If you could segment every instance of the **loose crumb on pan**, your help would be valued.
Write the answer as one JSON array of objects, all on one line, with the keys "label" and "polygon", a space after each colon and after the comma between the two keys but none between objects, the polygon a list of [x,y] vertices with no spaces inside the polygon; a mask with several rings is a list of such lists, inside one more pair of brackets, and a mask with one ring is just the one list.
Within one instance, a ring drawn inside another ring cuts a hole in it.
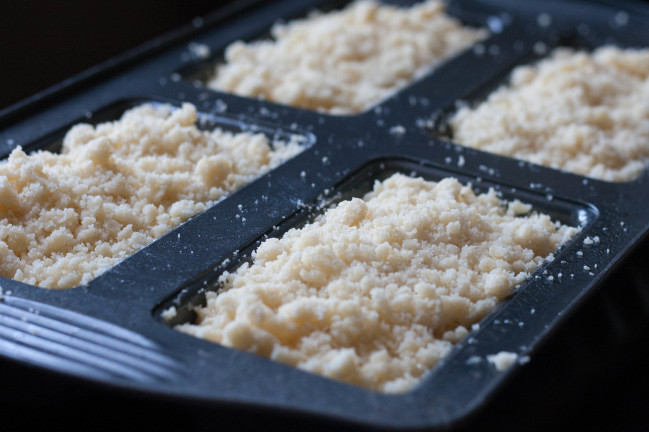
[{"label": "loose crumb on pan", "polygon": [[518,356],[516,353],[504,351],[502,351],[494,355],[487,355],[487,361],[493,364],[498,371],[503,371],[507,369],[518,360]]},{"label": "loose crumb on pan", "polygon": [[208,292],[206,306],[197,308],[198,323],[177,325],[178,330],[228,346],[248,351],[322,375],[382,392],[397,393],[409,390],[483,317],[518,284],[524,281],[545,258],[576,233],[577,229],[552,222],[549,216],[531,212],[531,207],[518,201],[503,203],[493,191],[479,195],[450,177],[437,183],[396,174],[382,182],[376,182],[373,190],[364,197],[342,202],[302,228],[289,230],[280,238],[266,239],[256,251],[251,264],[244,264],[233,274],[226,273],[220,278],[223,288],[218,292]]},{"label": "loose crumb on pan", "polygon": [[203,131],[196,127],[197,114],[194,105],[184,104],[180,109],[146,104],[127,111],[120,120],[97,125],[79,124],[65,135],[61,155],[42,150],[28,155],[19,148],[14,150],[6,161],[0,162],[0,276],[47,288],[67,288],[86,283],[107,269],[266,171],[299,152],[301,148],[297,142],[274,142],[273,147],[263,134],[241,133],[235,134],[221,130]]},{"label": "loose crumb on pan", "polygon": [[224,63],[217,66],[215,76],[207,85],[212,88],[245,96],[261,98],[278,103],[335,114],[348,114],[362,112],[415,79],[425,74],[439,62],[455,54],[486,35],[485,31],[464,27],[456,20],[445,14],[443,1],[428,0],[408,8],[396,7],[369,0],[357,0],[342,10],[325,13],[316,12],[303,19],[274,25],[271,31],[272,39],[246,43],[239,41],[232,44],[226,49]]},{"label": "loose crumb on pan", "polygon": [[178,314],[177,315],[177,310],[175,306],[170,306],[170,307],[164,310],[161,314],[161,318],[165,321],[167,322],[175,318]]},{"label": "loose crumb on pan", "polygon": [[607,45],[590,53],[564,48],[555,49],[549,58],[532,65],[519,67],[514,70],[509,84],[491,94],[486,101],[474,108],[462,107],[451,121],[455,141],[464,145],[607,181],[629,181],[637,178],[645,167],[649,153],[649,49],[621,49]]}]

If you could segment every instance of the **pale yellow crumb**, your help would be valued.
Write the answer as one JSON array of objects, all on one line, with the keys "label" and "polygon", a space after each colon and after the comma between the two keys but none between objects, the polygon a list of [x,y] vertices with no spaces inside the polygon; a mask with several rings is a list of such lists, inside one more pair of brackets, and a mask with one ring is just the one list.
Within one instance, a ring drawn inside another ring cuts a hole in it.
[{"label": "pale yellow crumb", "polygon": [[264,134],[234,133],[219,130],[203,131],[196,127],[197,114],[194,105],[184,104],[179,110],[166,106],[143,105],[127,111],[120,120],[92,126],[87,124],[76,125],[65,136],[61,154],[41,151],[28,155],[19,148],[14,150],[6,161],[0,162],[0,276],[47,288],[68,288],[89,282],[104,271],[271,168],[297,153],[301,148],[296,142],[275,144],[275,150]]},{"label": "pale yellow crumb", "polygon": [[161,314],[161,318],[165,321],[167,322],[171,320],[177,316],[177,310],[175,306],[170,306],[170,307],[164,310]]},{"label": "pale yellow crumb", "polygon": [[565,48],[556,49],[549,58],[534,65],[518,67],[514,70],[509,84],[491,94],[486,101],[474,108],[462,107],[451,121],[455,141],[460,144],[607,181],[629,181],[638,177],[645,168],[649,155],[649,55],[649,49],[621,49],[609,46],[597,49],[592,53],[578,52]]},{"label": "pale yellow crumb", "polygon": [[397,393],[409,390],[500,301],[510,295],[514,286],[523,282],[545,258],[579,231],[552,221],[549,216],[531,212],[529,206],[516,202],[506,205],[493,192],[476,195],[471,188],[449,178],[437,183],[396,174],[383,182],[377,182],[373,190],[364,197],[342,202],[303,228],[290,230],[281,237],[265,240],[255,252],[252,264],[244,264],[235,273],[222,275],[223,288],[218,292],[208,292],[206,306],[197,308],[198,323],[177,325],[178,330],[228,346],[248,351],[322,375],[382,392]]},{"label": "pale yellow crumb", "polygon": [[226,49],[225,62],[217,67],[215,76],[207,85],[212,88],[237,94],[334,114],[348,114],[362,112],[424,74],[441,61],[459,52],[486,35],[485,31],[464,27],[456,20],[445,14],[443,1],[428,0],[408,8],[396,7],[369,0],[357,0],[342,10],[325,13],[315,13],[304,19],[276,25],[272,28],[272,41],[235,42]]},{"label": "pale yellow crumb", "polygon": [[518,355],[515,353],[505,351],[501,351],[496,354],[492,355],[487,355],[487,361],[493,364],[497,371],[504,371],[513,365],[518,359]]}]

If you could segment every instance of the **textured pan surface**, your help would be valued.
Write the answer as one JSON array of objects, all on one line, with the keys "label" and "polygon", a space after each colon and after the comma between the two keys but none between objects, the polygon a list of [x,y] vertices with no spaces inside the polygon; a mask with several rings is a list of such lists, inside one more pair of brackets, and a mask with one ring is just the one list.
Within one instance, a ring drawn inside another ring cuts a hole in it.
[{"label": "textured pan surface", "polygon": [[[215,61],[228,43],[239,38],[251,40],[263,34],[276,19],[300,16],[322,2],[301,0],[264,3],[233,20],[216,22],[150,56],[143,56],[95,81],[30,108],[7,113],[0,121],[0,150],[4,156],[17,144],[29,149],[53,148],[66,129],[80,121],[98,122],[118,118],[126,108],[145,101],[195,104],[213,123],[233,128],[257,127],[267,134],[298,133],[308,137],[310,145],[303,153],[194,218],[84,286],[65,291],[49,291],[0,278],[6,301],[0,304],[0,354],[7,359],[151,395],[227,409],[242,408],[320,418],[375,427],[423,428],[464,421],[485,406],[493,392],[525,366],[517,364],[503,374],[485,362],[467,365],[467,359],[507,350],[530,358],[580,304],[599,289],[608,274],[649,230],[646,205],[649,195],[647,171],[635,182],[623,184],[606,183],[457,146],[437,133],[439,123],[429,128],[431,115],[452,112],[457,100],[477,101],[503,81],[514,66],[539,58],[538,43],[590,48],[611,42],[623,46],[646,46],[647,17],[633,15],[623,29],[612,27],[616,10],[592,5],[552,2],[524,4],[504,0],[452,2],[448,11],[468,24],[489,26],[492,35],[483,44],[485,50],[467,50],[368,112],[355,116],[329,116],[207,90],[192,83],[194,74]],[[554,261],[543,266],[517,293],[488,316],[413,392],[389,397],[318,377],[262,358],[195,339],[171,330],[158,316],[163,308],[175,303],[180,309],[200,299],[201,286],[219,276],[222,261],[250,251],[264,234],[277,235],[310,215],[321,200],[336,199],[337,193],[359,196],[371,181],[395,171],[414,172],[434,180],[451,175],[480,189],[495,187],[507,198],[518,198],[566,222],[582,226],[582,233],[558,253]],[[190,41],[208,45],[214,57],[198,59],[188,47]],[[542,11],[554,17],[550,26],[538,26],[536,18]],[[584,237],[600,236],[600,244],[584,245]],[[586,35],[575,30],[585,22],[590,29]],[[406,132],[395,134],[393,126],[402,126]]]}]

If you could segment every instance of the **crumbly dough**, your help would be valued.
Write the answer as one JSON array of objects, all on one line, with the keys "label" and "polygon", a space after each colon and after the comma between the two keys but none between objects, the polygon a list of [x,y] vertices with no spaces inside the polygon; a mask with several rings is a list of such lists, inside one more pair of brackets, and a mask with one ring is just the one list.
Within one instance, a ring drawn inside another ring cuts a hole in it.
[{"label": "crumbly dough", "polygon": [[304,19],[273,26],[271,33],[274,40],[249,43],[238,41],[228,47],[225,54],[225,63],[217,66],[215,77],[207,85],[212,88],[245,96],[262,98],[275,102],[335,114],[346,114],[362,112],[410,82],[426,73],[439,62],[453,55],[487,34],[483,31],[467,28],[444,13],[444,4],[437,0],[428,0],[409,8],[382,5],[379,1],[357,0],[342,10],[324,14],[315,13]]},{"label": "crumbly dough", "polygon": [[244,264],[233,274],[225,274],[220,278],[224,286],[218,293],[208,292],[206,306],[197,308],[197,324],[180,324],[177,329],[196,336],[271,358],[306,370],[382,392],[397,393],[409,390],[499,301],[506,297],[547,257],[575,233],[577,229],[553,223],[547,215],[530,213],[530,206],[515,201],[505,205],[493,192],[478,195],[451,177],[438,183],[396,174],[383,182],[378,182],[364,198],[344,201],[301,229],[291,229],[279,239],[271,238],[262,243],[254,254],[252,265]]},{"label": "crumbly dough", "polygon": [[504,351],[501,351],[496,354],[487,356],[487,361],[493,364],[496,369],[501,372],[506,370],[514,364],[518,360],[518,356],[516,353]]},{"label": "crumbly dough", "polygon": [[451,121],[455,142],[483,150],[607,181],[629,181],[638,177],[643,170],[649,157],[649,56],[649,49],[621,49],[609,46],[600,48],[592,53],[578,52],[564,48],[556,49],[549,58],[535,65],[518,67],[513,72],[510,84],[491,94],[487,100],[475,108],[463,107]]},{"label": "crumbly dough", "polygon": [[66,288],[86,283],[105,270],[251,180],[300,151],[298,143],[275,143],[274,151],[265,135],[246,133],[234,134],[220,130],[202,131],[195,126],[197,115],[194,105],[184,103],[181,109],[174,110],[169,106],[142,105],[126,112],[120,120],[94,126],[83,124],[73,127],[65,137],[61,155],[41,150],[28,156],[19,147],[13,151],[7,160],[0,163],[0,276],[47,288]]}]

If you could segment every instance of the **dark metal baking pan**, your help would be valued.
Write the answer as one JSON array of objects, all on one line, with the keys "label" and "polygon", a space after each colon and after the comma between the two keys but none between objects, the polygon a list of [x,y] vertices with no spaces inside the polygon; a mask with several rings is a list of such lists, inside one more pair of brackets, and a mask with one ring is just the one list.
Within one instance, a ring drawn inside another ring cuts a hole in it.
[{"label": "dark metal baking pan", "polygon": [[[499,413],[496,395],[519,388],[539,362],[549,361],[542,348],[567,339],[568,370],[585,361],[597,365],[582,346],[572,348],[574,335],[565,329],[579,310],[597,310],[596,300],[611,291],[611,283],[604,283],[647,234],[648,172],[630,183],[608,183],[469,149],[440,138],[427,127],[435,113],[451,112],[457,100],[475,101],[503,80],[512,68],[538,57],[533,47],[540,41],[548,46],[566,44],[589,49],[609,42],[624,46],[645,46],[649,17],[633,15],[623,27],[611,28],[611,17],[620,11],[608,6],[574,2],[450,1],[449,12],[467,23],[488,26],[487,55],[468,49],[372,109],[356,116],[331,116],[209,90],[194,82],[195,73],[215,62],[225,46],[238,38],[252,39],[264,34],[275,20],[302,15],[326,2],[301,0],[261,3],[230,20],[221,15],[188,33],[181,32],[152,51],[140,54],[34,101],[3,112],[0,144],[5,157],[14,146],[55,149],[62,132],[79,121],[97,122],[118,118],[125,108],[143,101],[168,102],[176,106],[188,100],[217,124],[260,128],[270,134],[280,131],[302,134],[311,144],[302,153],[131,256],[85,286],[62,291],[47,290],[0,278],[5,295],[0,308],[0,355],[6,368],[29,377],[33,388],[39,379],[68,388],[101,388],[105,395],[136,400],[146,406],[199,413],[212,426],[237,418],[249,425],[272,419],[291,423],[398,429],[460,428],[494,410]],[[236,251],[250,251],[260,239],[279,225],[281,231],[318,211],[305,212],[302,205],[333,201],[337,193],[360,195],[368,181],[394,171],[413,172],[434,179],[452,175],[478,188],[495,187],[507,198],[518,198],[582,228],[582,232],[560,250],[553,262],[544,264],[445,358],[417,388],[402,395],[383,395],[306,373],[253,355],[202,341],[174,331],[158,317],[162,308],[175,303],[180,309],[200,299],[199,288],[219,275],[221,263]],[[469,358],[506,350],[531,359],[528,364],[517,363],[503,373],[486,362],[466,365]],[[187,46],[191,42],[207,45],[214,56],[206,60],[195,57]],[[628,284],[629,295],[641,298],[645,283]],[[549,27],[536,25],[540,12],[554,17]],[[608,313],[611,323],[626,305],[622,301]],[[585,22],[591,30],[586,41],[576,28]],[[598,236],[602,242],[586,245],[583,239]],[[245,209],[246,226],[240,225],[240,207]],[[404,134],[391,133],[392,126],[403,126]],[[296,181],[306,169],[308,184]],[[641,318],[647,311],[641,308],[632,315]],[[622,336],[635,333],[622,325]],[[558,273],[575,277],[557,278]]]}]

